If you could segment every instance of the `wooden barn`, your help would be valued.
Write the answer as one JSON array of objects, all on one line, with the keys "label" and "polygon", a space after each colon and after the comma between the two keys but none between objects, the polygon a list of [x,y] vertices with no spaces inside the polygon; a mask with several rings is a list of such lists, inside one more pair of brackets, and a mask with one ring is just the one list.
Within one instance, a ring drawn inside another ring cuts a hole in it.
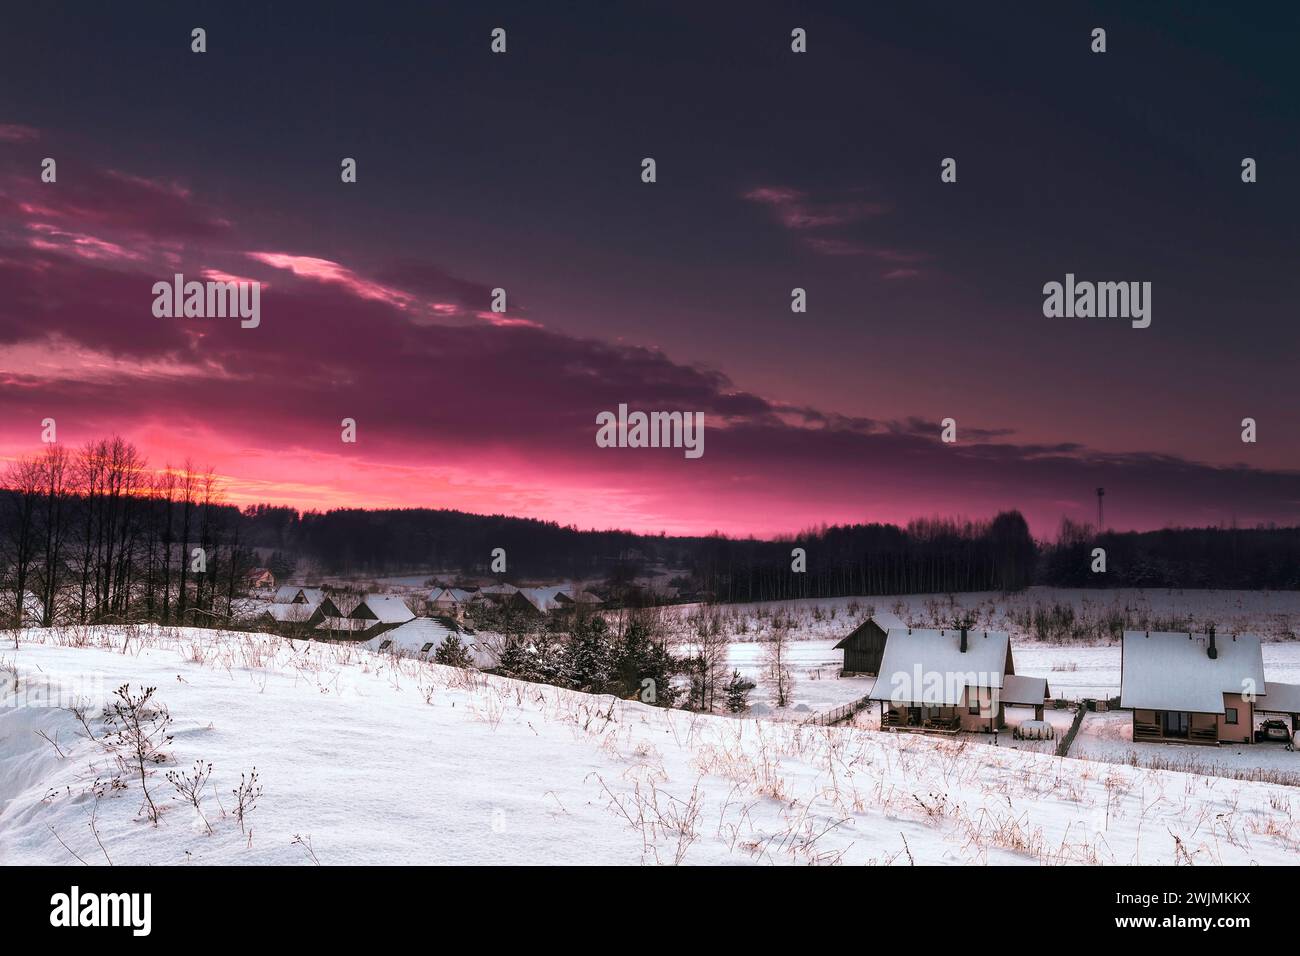
[{"label": "wooden barn", "polygon": [[906,629],[906,625],[893,614],[879,613],[869,618],[837,644],[834,648],[844,650],[842,674],[878,674],[889,628]]}]

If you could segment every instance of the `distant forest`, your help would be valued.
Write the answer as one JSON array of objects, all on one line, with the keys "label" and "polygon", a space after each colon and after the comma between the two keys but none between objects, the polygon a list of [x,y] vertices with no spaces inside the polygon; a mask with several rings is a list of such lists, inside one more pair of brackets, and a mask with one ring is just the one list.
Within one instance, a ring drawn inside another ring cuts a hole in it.
[{"label": "distant forest", "polygon": [[[52,444],[41,454],[11,462],[0,476],[0,618],[18,621],[26,602],[48,623],[56,607],[63,616],[79,620],[228,620],[232,600],[243,594],[248,570],[266,565],[279,577],[422,575],[447,583],[490,575],[493,549],[505,549],[508,571],[499,577],[512,582],[584,580],[630,601],[657,599],[631,583],[666,576],[678,600],[742,601],[854,595],[1020,589],[1033,584],[1080,587],[1300,589],[1300,528],[1212,528],[1112,533],[1065,521],[1054,541],[1036,542],[1018,511],[1005,512],[988,521],[916,520],[905,526],[869,524],[826,527],[778,540],[643,535],[617,531],[585,531],[537,520],[429,509],[374,510],[344,509],[320,513],[264,504],[241,509],[226,503],[214,472],[192,466],[150,468],[133,445],[118,438],[89,443],[75,452]],[[1106,573],[1092,572],[1092,551],[1099,547],[1106,551]]]},{"label": "distant forest", "polygon": [[[1073,587],[1300,589],[1300,528],[1213,528],[1097,533],[1094,528],[1065,521],[1054,541],[1036,542],[1018,511],[1005,512],[988,521],[914,520],[904,527],[877,523],[825,527],[780,540],[737,539],[718,535],[687,537],[579,530],[536,520],[426,509],[336,511],[301,514],[289,508],[259,506],[243,512],[244,540],[312,562],[329,573],[382,574],[427,569],[471,575],[488,575],[492,549],[505,548],[509,580],[585,579],[621,583],[660,569],[676,570],[672,583],[686,595],[743,601],[850,595],[1020,589],[1034,584]],[[1106,549],[1106,573],[1092,573],[1092,550]],[[793,548],[804,549],[807,570],[793,571]]]}]

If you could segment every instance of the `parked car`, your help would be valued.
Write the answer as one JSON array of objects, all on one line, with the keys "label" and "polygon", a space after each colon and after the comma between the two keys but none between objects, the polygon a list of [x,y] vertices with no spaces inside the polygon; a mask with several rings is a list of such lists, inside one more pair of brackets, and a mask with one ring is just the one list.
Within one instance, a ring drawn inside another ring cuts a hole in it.
[{"label": "parked car", "polygon": [[1278,719],[1270,719],[1264,721],[1255,733],[1255,742],[1266,741],[1275,741],[1288,742],[1291,738],[1291,733],[1285,721]]}]

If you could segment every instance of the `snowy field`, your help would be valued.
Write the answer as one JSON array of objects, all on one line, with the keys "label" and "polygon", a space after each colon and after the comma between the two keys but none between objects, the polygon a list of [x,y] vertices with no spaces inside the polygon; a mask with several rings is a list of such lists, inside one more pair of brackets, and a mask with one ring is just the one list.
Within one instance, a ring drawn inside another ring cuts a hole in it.
[{"label": "snowy field", "polygon": [[[665,617],[683,634],[689,634],[692,618],[702,613],[717,614],[725,630],[737,640],[767,640],[778,627],[797,640],[839,639],[876,611],[888,611],[916,627],[948,626],[956,616],[973,616],[977,627],[1010,632],[1013,638],[1035,639],[1034,617],[1066,611],[1079,630],[1121,621],[1128,629],[1201,630],[1213,622],[1220,633],[1253,632],[1267,641],[1296,640],[1300,622],[1300,591],[1110,590],[1031,588],[1010,594],[996,592],[829,598],[714,606],[686,605],[665,608]],[[1109,643],[1104,637],[1079,638],[1068,643]]]},{"label": "snowy field", "polygon": [[[265,635],[183,630],[99,628],[24,632],[19,646],[0,649],[0,864],[577,863],[754,863],[1288,864],[1300,862],[1300,789],[1272,784],[1081,760],[925,737],[694,715],[376,655],[351,646],[294,642]],[[132,748],[114,739],[102,713],[121,684],[152,687],[170,719],[166,739],[141,767]],[[191,805],[166,774],[191,771],[196,764],[213,769]],[[235,791],[255,766],[262,794],[239,821]],[[159,810],[151,822],[145,790]]]},{"label": "snowy field", "polygon": [[[1120,645],[1086,646],[1027,643],[1013,638],[1013,651],[1016,673],[1047,678],[1052,697],[1072,700],[1115,697],[1120,691]],[[835,639],[816,639],[791,643],[788,654],[794,685],[791,711],[803,716],[857,699],[869,691],[873,678],[838,678],[843,652],[834,650]],[[746,641],[732,643],[728,661],[760,685],[751,695],[752,702],[769,701],[768,678],[764,662],[765,643]],[[1262,648],[1266,678],[1286,683],[1300,683],[1300,642],[1264,644]]]},{"label": "snowy field", "polygon": [[[838,678],[843,656],[833,646],[875,611],[889,611],[915,627],[945,626],[957,615],[973,615],[978,626],[1011,633],[1017,673],[1047,677],[1053,695],[1070,700],[1114,697],[1120,692],[1120,643],[1105,637],[1042,640],[1032,624],[1036,613],[1068,608],[1077,624],[1123,620],[1133,630],[1170,624],[1201,629],[1213,622],[1221,634],[1248,631],[1262,635],[1266,673],[1273,680],[1300,683],[1300,644],[1294,631],[1300,623],[1300,593],[1251,591],[1097,590],[1033,588],[1014,594],[988,593],[855,597],[712,606],[686,605],[662,609],[665,626],[686,650],[701,619],[715,620],[731,641],[728,664],[759,685],[750,697],[757,715],[798,721],[862,697],[870,688],[870,678]],[[783,633],[790,643],[788,654],[794,685],[791,707],[777,710],[763,656],[775,633]]]}]

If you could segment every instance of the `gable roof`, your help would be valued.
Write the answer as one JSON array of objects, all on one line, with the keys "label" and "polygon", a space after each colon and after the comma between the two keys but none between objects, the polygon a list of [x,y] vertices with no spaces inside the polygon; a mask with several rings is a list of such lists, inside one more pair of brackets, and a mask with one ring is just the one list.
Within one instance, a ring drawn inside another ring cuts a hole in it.
[{"label": "gable roof", "polygon": [[544,587],[520,588],[517,592],[538,610],[544,612],[553,611],[560,603],[556,600],[558,594],[566,589],[562,586],[548,586]]},{"label": "gable roof", "polygon": [[399,596],[390,594],[368,594],[352,611],[350,616],[355,618],[361,613],[363,608],[367,608],[378,622],[388,624],[398,624],[412,620],[415,616]]},{"label": "gable roof", "polygon": [[[272,600],[276,604],[298,603],[321,604],[325,598],[325,594],[322,588],[305,587],[294,585],[283,585],[278,587]],[[298,600],[300,596],[303,600]]]},{"label": "gable roof", "polygon": [[850,641],[864,629],[873,624],[886,634],[893,629],[907,630],[907,625],[894,614],[887,612],[875,613],[856,627],[835,645],[833,649],[846,649]]},{"label": "gable roof", "polygon": [[463,589],[457,588],[436,588],[430,593],[429,600],[432,602],[442,602],[463,603],[472,599],[473,593]]},{"label": "gable roof", "polygon": [[560,604],[586,604],[595,605],[604,603],[600,597],[588,591],[577,589],[562,589],[555,596],[556,602]]},{"label": "gable roof", "polygon": [[948,629],[891,629],[887,636],[878,677],[869,698],[899,704],[920,704],[954,706],[960,703],[966,686],[1002,689],[1010,656],[1009,635],[1005,632],[974,630],[968,631],[968,648],[964,654],[960,649],[960,631]]},{"label": "gable roof", "polygon": [[1046,678],[1011,674],[1006,674],[999,698],[1003,704],[1014,706],[1042,706],[1050,692]]},{"label": "gable roof", "polygon": [[[495,665],[496,659],[486,647],[476,642],[473,637],[445,620],[429,618],[416,618],[367,640],[364,646],[376,652],[382,648],[386,652],[432,660],[437,651],[449,637],[456,636],[466,648],[473,663],[479,667]],[[425,645],[432,645],[425,651]]]},{"label": "gable roof", "polygon": [[1208,656],[1209,635],[1163,632],[1124,631],[1122,644],[1121,707],[1220,714],[1224,713],[1223,693],[1241,693],[1253,690],[1257,695],[1265,692],[1261,643],[1257,634],[1216,635],[1217,659]]},{"label": "gable roof", "polygon": [[331,616],[327,615],[316,626],[316,630],[322,631],[345,632],[357,632],[366,630],[374,623],[366,620]]},{"label": "gable roof", "polygon": [[318,603],[272,603],[262,608],[260,613],[267,615],[276,621],[282,623],[307,623],[320,607]]}]

